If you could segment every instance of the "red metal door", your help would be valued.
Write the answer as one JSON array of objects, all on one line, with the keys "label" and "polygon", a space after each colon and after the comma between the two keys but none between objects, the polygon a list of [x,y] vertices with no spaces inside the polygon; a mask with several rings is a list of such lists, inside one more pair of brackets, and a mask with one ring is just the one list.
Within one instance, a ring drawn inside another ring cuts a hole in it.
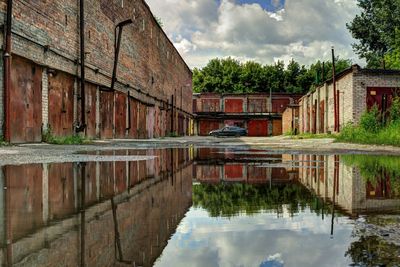
[{"label": "red metal door", "polygon": [[201,102],[202,105],[200,113],[201,112],[220,112],[220,99],[202,99]]},{"label": "red metal door", "polygon": [[139,117],[138,128],[138,137],[141,139],[146,139],[147,137],[147,106],[142,103],[139,103],[139,114],[138,119]]},{"label": "red metal door", "polygon": [[62,72],[58,72],[54,73],[50,73],[48,78],[49,86],[49,124],[52,134],[56,136],[68,136],[73,134],[73,104],[74,84],[75,80],[73,76]]},{"label": "red metal door", "polygon": [[125,138],[126,136],[126,101],[127,99],[125,94],[121,92],[116,92],[115,95],[115,137],[118,138]]},{"label": "red metal door", "polygon": [[268,121],[266,120],[250,120],[248,123],[248,136],[268,136]]},{"label": "red metal door", "polygon": [[86,97],[85,96],[86,103],[85,108],[86,106],[86,122],[87,126],[86,131],[86,135],[91,138],[95,138],[96,136],[96,112],[97,90],[97,86],[93,84],[89,83],[86,83],[85,87],[85,91]]},{"label": "red metal door", "polygon": [[101,123],[100,128],[100,136],[102,139],[109,138],[107,139],[113,138],[113,125],[114,103],[114,97],[113,92],[104,91],[100,91],[100,119]]},{"label": "red metal door", "polygon": [[266,113],[267,111],[267,98],[261,98],[259,99],[249,99],[248,102],[248,107],[247,109],[249,113]]},{"label": "red metal door", "polygon": [[242,113],[243,111],[243,99],[225,99],[224,106],[225,113]]},{"label": "red metal door", "polygon": [[11,143],[38,142],[42,141],[41,131],[42,121],[42,103],[41,98],[42,86],[42,68],[28,61],[17,56],[13,56],[11,72],[10,108],[10,139]]},{"label": "red metal door", "polygon": [[43,197],[42,168],[42,164],[29,164],[31,165],[13,166],[8,166],[4,167],[4,174],[5,182],[4,186],[8,189],[3,192],[9,196],[7,205],[9,212],[7,219],[11,227],[9,235],[11,238],[10,242],[24,237],[44,225],[43,218],[43,208],[42,203]]},{"label": "red metal door", "polygon": [[199,124],[200,131],[199,131],[201,136],[206,136],[208,135],[210,131],[219,129],[220,128],[220,124],[219,121],[218,121],[202,120],[204,121],[200,121]]},{"label": "red metal door", "polygon": [[97,163],[95,162],[87,162],[85,168],[85,203],[86,205],[90,205],[94,204],[98,201],[97,198],[97,185],[96,178],[97,172],[96,167]]},{"label": "red metal door", "polygon": [[129,99],[130,107],[130,127],[129,132],[128,134],[130,138],[138,138],[138,130],[137,132],[138,124],[138,103],[135,99],[131,98]]},{"label": "red metal door", "polygon": [[225,180],[230,181],[239,181],[246,180],[246,177],[244,177],[244,171],[243,173],[244,167],[243,169],[244,165],[242,164],[227,164],[224,166],[225,174]]},{"label": "red metal door", "polygon": [[273,122],[273,136],[277,136],[282,135],[282,120],[280,119],[274,119]]},{"label": "red metal door", "polygon": [[247,167],[248,181],[250,183],[266,183],[267,181],[267,168],[262,167],[258,166],[251,165]]},{"label": "red metal door", "polygon": [[325,118],[324,120],[325,114],[325,104],[323,100],[320,103],[319,126],[320,126],[319,129],[320,133],[323,133],[325,130]]},{"label": "red metal door", "polygon": [[108,199],[114,196],[114,162],[101,162],[100,165],[100,194],[102,199]]},{"label": "red metal door", "polygon": [[48,185],[49,191],[49,215],[51,219],[61,219],[66,217],[74,213],[75,209],[75,196],[74,194],[75,190],[74,186],[73,163],[59,163],[55,164],[50,164],[49,169],[48,175],[49,179]]}]

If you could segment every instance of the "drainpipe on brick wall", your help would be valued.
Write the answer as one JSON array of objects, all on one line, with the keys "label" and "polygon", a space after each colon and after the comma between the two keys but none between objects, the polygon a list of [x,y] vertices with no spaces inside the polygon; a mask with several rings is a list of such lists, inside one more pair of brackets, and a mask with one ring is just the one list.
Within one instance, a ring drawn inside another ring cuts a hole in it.
[{"label": "drainpipe on brick wall", "polygon": [[84,0],[80,0],[80,53],[81,67],[80,88],[81,113],[80,125],[77,126],[76,131],[77,133],[82,132],[84,131],[86,127],[85,108],[85,35],[85,29],[84,8]]},{"label": "drainpipe on brick wall", "polygon": [[11,41],[12,18],[13,2],[12,0],[8,0],[7,3],[6,25],[5,40],[4,64],[4,123],[4,137],[7,142],[11,142],[10,127],[10,105],[11,97],[10,99],[11,83],[11,47],[12,39]]},{"label": "drainpipe on brick wall", "polygon": [[128,131],[130,131],[132,127],[131,122],[131,104],[130,97],[131,99],[130,93],[128,90],[128,104],[127,102],[128,106],[128,125],[126,129]]}]

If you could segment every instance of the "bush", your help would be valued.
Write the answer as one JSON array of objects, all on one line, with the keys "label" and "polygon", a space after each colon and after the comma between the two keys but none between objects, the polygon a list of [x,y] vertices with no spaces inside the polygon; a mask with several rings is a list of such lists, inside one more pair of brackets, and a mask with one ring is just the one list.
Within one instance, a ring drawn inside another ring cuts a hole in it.
[{"label": "bush", "polygon": [[400,122],[400,97],[395,97],[393,100],[392,105],[390,109],[390,123],[393,123]]},{"label": "bush", "polygon": [[371,109],[370,111],[367,111],[363,113],[360,119],[360,127],[366,131],[369,131],[375,133],[379,131],[382,125],[381,124],[381,115],[380,113],[377,105],[374,105]]}]

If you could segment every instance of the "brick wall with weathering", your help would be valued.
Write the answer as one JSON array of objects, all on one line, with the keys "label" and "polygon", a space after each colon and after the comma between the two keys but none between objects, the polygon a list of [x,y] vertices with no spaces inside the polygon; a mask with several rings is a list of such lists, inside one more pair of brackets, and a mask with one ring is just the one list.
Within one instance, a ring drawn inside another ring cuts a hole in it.
[{"label": "brick wall with weathering", "polygon": [[[147,4],[143,0],[133,1],[85,0],[86,80],[86,93],[87,135],[91,137],[148,138],[162,136],[179,129],[181,134],[189,134],[189,121],[192,111],[192,73],[154,18]],[[71,135],[80,117],[80,97],[79,78],[80,74],[79,55],[80,51],[79,38],[79,1],[70,0],[37,1],[15,0],[13,10],[12,58],[11,129],[11,142],[31,142],[40,140],[42,127],[47,130],[47,122],[55,135]],[[116,90],[124,95],[118,99],[118,106],[125,105],[127,109],[114,111],[114,94],[106,91],[110,87],[114,58],[114,30],[116,24],[127,19],[133,19],[133,24],[124,27],[118,67]],[[0,4],[0,16],[4,21],[6,1],[2,0]],[[168,120],[171,125],[163,126],[160,123]],[[4,114],[0,113],[0,123],[4,122]],[[1,81],[0,95],[4,93]],[[174,111],[170,107],[170,103],[174,103]],[[146,125],[146,119],[150,119],[150,125]],[[37,120],[30,119],[34,113]],[[21,114],[20,119],[14,114]],[[45,108],[48,100],[49,108]]]},{"label": "brick wall with weathering", "polygon": [[203,93],[193,95],[193,112],[196,116],[195,131],[198,135],[208,135],[211,130],[219,129],[225,126],[235,126],[247,128],[249,136],[257,136],[282,135],[282,115],[284,111],[289,105],[297,102],[302,95],[274,93],[272,96],[272,106],[269,94],[258,93],[250,94],[229,94]]},{"label": "brick wall with weathering", "polygon": [[[390,70],[381,70],[361,69],[359,66],[355,65],[342,73],[338,74],[336,85],[338,93],[338,104],[339,130],[349,123],[358,124],[361,117],[362,113],[376,104],[382,113],[387,117],[393,98],[399,94],[400,88],[400,71]],[[312,133],[321,133],[334,132],[335,122],[335,111],[334,104],[333,85],[332,81],[328,81],[313,92],[308,94],[300,99],[300,131],[303,133],[307,132]]]}]

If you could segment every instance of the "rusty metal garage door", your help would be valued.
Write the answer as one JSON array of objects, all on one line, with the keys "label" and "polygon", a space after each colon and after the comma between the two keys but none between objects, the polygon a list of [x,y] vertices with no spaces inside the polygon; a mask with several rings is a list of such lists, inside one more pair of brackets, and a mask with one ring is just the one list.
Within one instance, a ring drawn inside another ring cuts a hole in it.
[{"label": "rusty metal garage door", "polygon": [[115,92],[115,138],[125,138],[126,136],[126,115],[127,107],[126,100],[127,102],[127,97],[124,93],[120,92]]},{"label": "rusty metal garage door", "polygon": [[63,72],[56,72],[54,73],[50,73],[48,78],[49,86],[49,124],[52,134],[56,136],[67,136],[73,134],[73,118],[74,84],[75,80],[73,76]]},{"label": "rusty metal garage door", "polygon": [[41,142],[42,138],[41,134],[42,118],[42,107],[41,94],[42,90],[41,86],[42,80],[42,68],[29,61],[13,55],[11,73],[10,107],[10,141],[13,143],[36,142]]},{"label": "rusty metal garage door", "polygon": [[138,133],[137,129],[138,125],[138,103],[135,99],[131,98],[129,100],[130,110],[130,114],[129,118],[130,122],[130,128],[128,134],[129,138],[138,138]]},{"label": "rusty metal garage door", "polygon": [[92,138],[96,137],[96,112],[97,90],[97,86],[93,84],[89,83],[85,83],[85,94],[86,94],[85,98],[86,102],[85,106],[86,110],[86,126],[87,124],[86,133],[87,137],[91,137]]},{"label": "rusty metal garage door", "polygon": [[100,123],[101,121],[100,128],[100,137],[103,139],[109,139],[113,138],[113,125],[114,103],[114,96],[113,92],[107,91],[101,91],[100,94]]}]

